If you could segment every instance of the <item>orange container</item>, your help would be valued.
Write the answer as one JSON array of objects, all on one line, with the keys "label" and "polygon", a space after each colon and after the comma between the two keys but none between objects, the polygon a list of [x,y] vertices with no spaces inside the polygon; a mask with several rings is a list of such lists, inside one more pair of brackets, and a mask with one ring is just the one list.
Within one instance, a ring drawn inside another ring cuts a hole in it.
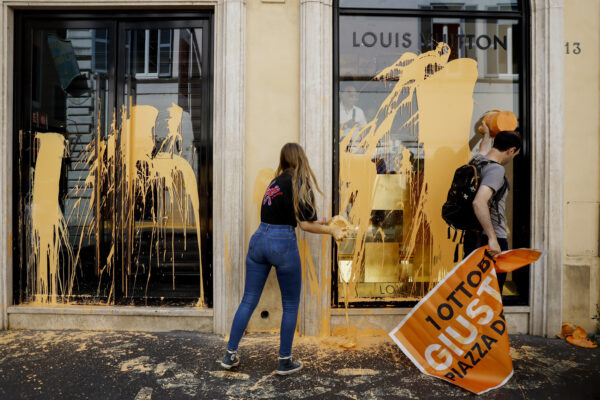
[{"label": "orange container", "polygon": [[[511,111],[505,111],[495,110],[488,113],[483,119],[490,131],[490,136],[495,137],[499,132],[504,131],[514,131],[518,125],[518,121],[516,115]],[[482,127],[479,127],[479,132],[482,133]]]}]

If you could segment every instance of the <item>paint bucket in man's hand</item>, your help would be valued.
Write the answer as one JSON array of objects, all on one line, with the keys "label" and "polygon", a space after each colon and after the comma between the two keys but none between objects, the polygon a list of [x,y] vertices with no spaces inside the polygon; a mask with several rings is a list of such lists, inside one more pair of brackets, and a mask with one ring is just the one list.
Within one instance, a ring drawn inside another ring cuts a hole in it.
[{"label": "paint bucket in man's hand", "polygon": [[[514,131],[518,125],[518,121],[516,115],[511,111],[507,111],[493,110],[485,115],[483,119],[490,131],[490,136],[495,137],[499,132],[504,131]],[[481,126],[479,128],[479,132],[483,134],[483,130]]]}]

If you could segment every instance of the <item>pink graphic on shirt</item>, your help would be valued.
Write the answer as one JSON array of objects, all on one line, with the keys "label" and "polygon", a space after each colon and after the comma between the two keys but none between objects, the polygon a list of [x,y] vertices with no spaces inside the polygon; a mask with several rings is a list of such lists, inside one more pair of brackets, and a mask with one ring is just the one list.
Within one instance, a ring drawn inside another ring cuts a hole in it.
[{"label": "pink graphic on shirt", "polygon": [[283,192],[281,192],[280,188],[277,184],[273,187],[269,187],[266,191],[263,199],[263,203],[261,204],[265,205],[267,202],[270,207],[272,204],[272,200],[273,198],[283,194]]}]

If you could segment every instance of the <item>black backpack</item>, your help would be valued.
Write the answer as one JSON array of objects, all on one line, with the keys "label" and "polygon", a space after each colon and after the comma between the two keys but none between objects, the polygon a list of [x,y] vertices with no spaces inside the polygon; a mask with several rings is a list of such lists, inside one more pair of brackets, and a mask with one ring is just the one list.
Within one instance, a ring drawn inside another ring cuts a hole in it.
[{"label": "black backpack", "polygon": [[[471,160],[469,163],[458,168],[455,172],[450,189],[448,192],[447,199],[442,208],[442,217],[448,225],[456,230],[469,230],[482,231],[481,226],[474,212],[472,204],[480,184],[482,168],[486,165],[495,162],[491,160]],[[496,192],[492,198],[492,205],[497,205],[507,188],[507,183],[505,177],[503,186]]]}]

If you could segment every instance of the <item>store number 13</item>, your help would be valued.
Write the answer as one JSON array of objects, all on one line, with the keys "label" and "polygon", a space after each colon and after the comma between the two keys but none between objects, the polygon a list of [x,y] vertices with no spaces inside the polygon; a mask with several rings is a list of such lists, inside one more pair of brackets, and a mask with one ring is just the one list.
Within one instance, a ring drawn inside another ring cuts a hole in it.
[{"label": "store number 13", "polygon": [[565,45],[566,50],[566,54],[572,54],[577,55],[581,53],[580,42],[566,42]]}]

